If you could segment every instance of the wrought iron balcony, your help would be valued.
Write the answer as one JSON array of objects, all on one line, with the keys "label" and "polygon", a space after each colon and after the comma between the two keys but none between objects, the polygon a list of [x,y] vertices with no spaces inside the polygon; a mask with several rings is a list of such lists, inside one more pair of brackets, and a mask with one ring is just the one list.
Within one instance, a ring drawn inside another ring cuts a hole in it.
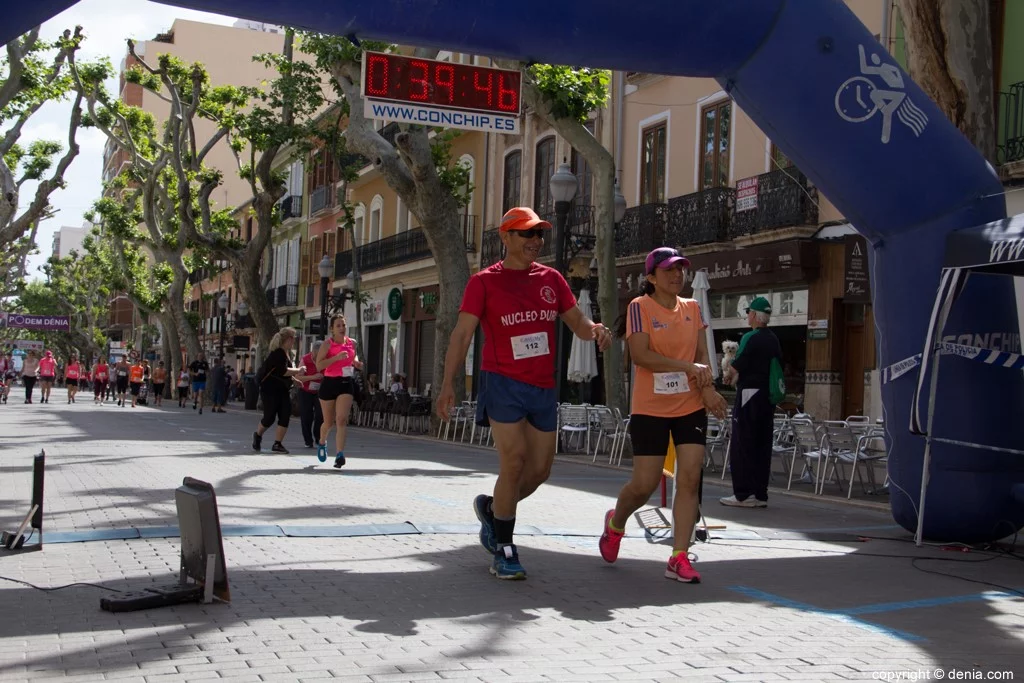
[{"label": "wrought iron balcony", "polygon": [[402,264],[421,259],[430,257],[431,253],[422,229],[417,228],[362,245],[359,249],[359,267],[361,272],[365,272]]},{"label": "wrought iron balcony", "polygon": [[473,215],[463,214],[461,220],[464,241],[467,253],[474,253],[476,249],[475,237],[477,216]]},{"label": "wrought iron balcony", "polygon": [[297,306],[298,300],[298,284],[293,284],[289,285],[281,285],[276,288],[275,307],[288,307]]},{"label": "wrought iron balcony", "polygon": [[589,205],[574,205],[571,210],[569,220],[569,229],[566,246],[567,250],[566,259],[570,260],[581,252],[594,250],[596,242],[596,228],[594,207]]},{"label": "wrought iron balcony", "polygon": [[481,269],[491,266],[501,260],[504,256],[504,246],[500,238],[498,229],[494,227],[490,227],[483,232],[482,236],[481,257],[481,261],[480,265]]},{"label": "wrought iron balcony", "polygon": [[310,195],[310,216],[330,206],[330,186],[324,185],[313,190]]},{"label": "wrought iron balcony", "polygon": [[[358,248],[358,265],[361,273],[403,264],[433,256],[421,228],[417,228],[362,245]],[[335,279],[345,278],[353,270],[352,251],[348,250],[335,255]]]},{"label": "wrought iron balcony", "polygon": [[645,254],[656,247],[664,244],[668,208],[666,204],[646,204],[627,209],[615,235],[615,252],[617,257],[626,257],[636,255]]},{"label": "wrought iron balcony", "polygon": [[665,239],[666,244],[680,247],[724,241],[730,240],[729,230],[731,215],[735,200],[735,189],[727,187],[719,187],[704,190],[670,199],[667,204],[668,224]]},{"label": "wrought iron balcony", "polygon": [[279,200],[278,204],[280,211],[280,217],[283,222],[292,218],[301,218],[302,212],[302,195],[286,195]]},{"label": "wrought iron balcony", "polygon": [[1024,160],[1024,82],[1017,82],[1009,86],[1009,91],[999,92],[998,111],[998,120],[1001,125],[998,132],[997,161],[1002,164],[1010,163]]},{"label": "wrought iron balcony", "polygon": [[353,271],[353,262],[351,249],[345,251],[336,253],[335,258],[335,262],[334,279],[344,279],[349,273]]},{"label": "wrought iron balcony", "polygon": [[817,189],[812,186],[804,174],[794,167],[787,167],[757,176],[757,207],[744,211],[735,211],[732,220],[732,235],[757,233],[786,227],[816,225],[818,221]]},{"label": "wrought iron balcony", "polygon": [[[565,253],[566,261],[571,260],[582,251],[594,249],[596,237],[594,218],[594,207],[589,205],[572,205],[567,220],[567,234],[565,246]],[[539,216],[550,223],[553,227],[551,234],[545,237],[545,243],[538,258],[552,257],[555,253],[555,247],[557,239],[557,215],[552,209]]]}]

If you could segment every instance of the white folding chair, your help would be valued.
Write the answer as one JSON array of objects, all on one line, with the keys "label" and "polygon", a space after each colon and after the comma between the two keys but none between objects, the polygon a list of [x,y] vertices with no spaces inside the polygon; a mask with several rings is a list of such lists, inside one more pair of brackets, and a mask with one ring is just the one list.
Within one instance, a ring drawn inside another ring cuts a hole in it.
[{"label": "white folding chair", "polygon": [[586,435],[586,452],[589,453],[590,427],[588,409],[584,406],[564,404],[559,407],[559,432],[560,438],[563,442],[563,452],[566,452],[568,443],[575,437],[579,437],[580,441]]}]

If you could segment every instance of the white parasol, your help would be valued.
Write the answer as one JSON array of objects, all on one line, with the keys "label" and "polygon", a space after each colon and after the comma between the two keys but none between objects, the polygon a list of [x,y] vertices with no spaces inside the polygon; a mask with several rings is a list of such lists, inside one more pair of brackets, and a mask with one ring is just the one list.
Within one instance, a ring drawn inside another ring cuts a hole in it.
[{"label": "white parasol", "polygon": [[710,287],[707,271],[702,269],[694,273],[692,285],[694,297],[698,303],[704,320],[708,326],[705,331],[707,342],[709,361],[713,378],[717,380],[720,375],[714,337],[714,332],[712,327],[708,294]]},{"label": "white parasol", "polygon": [[[566,376],[569,381],[579,383],[589,382],[598,375],[595,342],[582,340],[574,335],[572,341]],[[593,316],[589,290],[584,288],[580,293],[578,304],[584,316],[592,320]]]}]

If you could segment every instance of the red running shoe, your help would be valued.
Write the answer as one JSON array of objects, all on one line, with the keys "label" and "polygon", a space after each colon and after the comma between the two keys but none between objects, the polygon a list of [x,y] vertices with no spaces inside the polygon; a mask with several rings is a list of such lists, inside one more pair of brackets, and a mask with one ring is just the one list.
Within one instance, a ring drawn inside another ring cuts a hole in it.
[{"label": "red running shoe", "polygon": [[621,540],[624,535],[624,531],[616,531],[611,526],[611,521],[614,515],[615,510],[610,510],[606,513],[605,520],[604,531],[599,542],[599,549],[604,560],[609,563],[614,563],[618,556]]},{"label": "red running shoe", "polygon": [[700,574],[692,567],[687,553],[681,552],[670,558],[665,573],[665,578],[674,579],[681,582],[696,583],[700,583],[701,579]]}]

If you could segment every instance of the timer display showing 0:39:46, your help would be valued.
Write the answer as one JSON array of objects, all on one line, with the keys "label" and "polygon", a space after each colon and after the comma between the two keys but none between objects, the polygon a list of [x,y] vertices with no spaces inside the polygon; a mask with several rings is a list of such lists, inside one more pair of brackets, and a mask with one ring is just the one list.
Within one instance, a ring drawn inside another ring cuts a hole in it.
[{"label": "timer display showing 0:39:46", "polygon": [[364,56],[364,73],[363,96],[372,98],[517,115],[520,111],[521,73],[514,71],[407,57],[401,55],[367,52]]}]

